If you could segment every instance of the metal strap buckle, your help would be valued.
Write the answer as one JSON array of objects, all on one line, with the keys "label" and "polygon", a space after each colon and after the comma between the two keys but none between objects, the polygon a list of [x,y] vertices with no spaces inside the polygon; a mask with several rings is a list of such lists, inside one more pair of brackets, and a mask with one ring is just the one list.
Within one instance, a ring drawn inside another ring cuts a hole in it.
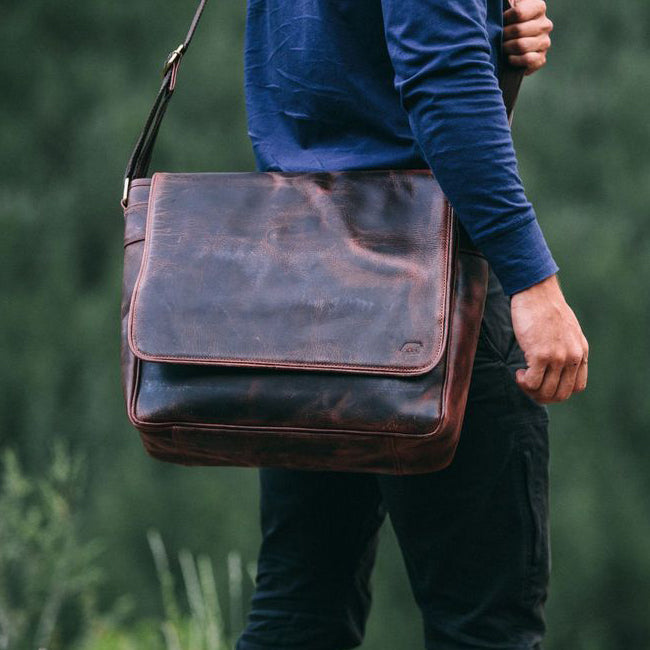
[{"label": "metal strap buckle", "polygon": [[130,178],[126,177],[124,180],[123,193],[122,197],[121,204],[124,209],[126,209],[128,202],[128,196],[130,188]]},{"label": "metal strap buckle", "polygon": [[176,62],[181,58],[184,53],[185,46],[182,42],[176,49],[171,52],[166,59],[163,67],[162,76],[164,77],[169,71]]}]

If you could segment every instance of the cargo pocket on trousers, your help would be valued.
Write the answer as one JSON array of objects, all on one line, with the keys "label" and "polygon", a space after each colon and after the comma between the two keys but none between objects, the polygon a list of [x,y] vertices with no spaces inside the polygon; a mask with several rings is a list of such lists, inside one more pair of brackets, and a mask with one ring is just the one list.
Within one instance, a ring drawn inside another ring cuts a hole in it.
[{"label": "cargo pocket on trousers", "polygon": [[546,599],[550,570],[549,511],[548,488],[548,449],[546,443],[546,423],[526,423],[527,437],[520,449],[523,482],[522,507],[527,526],[526,566],[522,588],[522,598],[525,603],[531,605],[542,602]]}]

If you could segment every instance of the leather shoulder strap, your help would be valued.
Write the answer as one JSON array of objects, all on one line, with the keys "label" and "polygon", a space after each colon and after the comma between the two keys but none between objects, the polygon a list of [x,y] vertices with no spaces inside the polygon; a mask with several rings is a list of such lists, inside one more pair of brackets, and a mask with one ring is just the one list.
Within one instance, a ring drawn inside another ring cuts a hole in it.
[{"label": "leather shoulder strap", "polygon": [[128,162],[125,174],[122,204],[125,208],[126,206],[130,182],[134,179],[145,177],[148,171],[154,146],[163,117],[175,88],[178,70],[183,56],[189,47],[208,0],[200,0],[191,22],[187,33],[182,43],[167,56],[163,68],[163,77],[161,86]]},{"label": "leather shoulder strap", "polygon": [[[147,175],[155,142],[168,104],[175,89],[178,71],[183,56],[188,49],[208,0],[200,0],[191,22],[186,36],[182,43],[167,56],[163,68],[163,80],[153,105],[127,165],[125,173],[122,206],[126,207],[129,188],[131,180],[144,177]],[[516,68],[508,64],[506,57],[502,55],[500,67],[500,84],[508,117],[511,121],[514,106],[524,73],[523,68]],[[503,0],[504,8],[511,7],[511,0]]]}]

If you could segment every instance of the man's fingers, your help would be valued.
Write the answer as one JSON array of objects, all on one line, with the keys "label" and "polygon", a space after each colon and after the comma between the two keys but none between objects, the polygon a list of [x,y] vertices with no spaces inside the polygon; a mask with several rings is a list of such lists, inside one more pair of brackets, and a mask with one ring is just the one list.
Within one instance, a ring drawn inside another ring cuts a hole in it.
[{"label": "man's fingers", "polygon": [[546,363],[540,360],[532,363],[529,367],[524,370],[518,370],[516,374],[516,380],[520,387],[526,392],[530,393],[538,391],[543,382],[546,370]]},{"label": "man's fingers", "polygon": [[516,23],[506,26],[503,30],[503,41],[504,43],[510,40],[538,36],[544,34],[550,34],[553,29],[553,24],[551,20],[544,16],[528,22],[520,23]]},{"label": "man's fingers", "polygon": [[535,393],[534,398],[541,403],[547,403],[553,400],[558,388],[564,366],[560,363],[548,364],[541,386]]},{"label": "man's fingers", "polygon": [[566,400],[573,394],[577,376],[581,363],[581,358],[569,361],[564,367],[556,390],[550,401],[560,402]]},{"label": "man's fingers", "polygon": [[581,364],[578,370],[575,382],[574,388],[574,392],[581,392],[586,389],[587,384],[588,374],[588,370],[587,359],[585,358]]},{"label": "man's fingers", "polygon": [[530,75],[544,66],[546,62],[546,53],[550,47],[551,43],[549,35],[553,28],[553,24],[546,16],[546,3],[542,0],[519,0],[514,6],[504,12],[503,50],[508,57],[509,63],[514,66],[526,68],[525,74]]},{"label": "man's fingers", "polygon": [[537,36],[534,36],[507,41],[503,43],[503,51],[507,54],[517,55],[529,52],[541,52],[549,49],[551,44],[551,40],[549,36],[545,34]]},{"label": "man's fingers", "polygon": [[505,11],[503,17],[504,25],[529,21],[544,15],[546,10],[546,3],[542,0],[519,0],[515,6]]},{"label": "man's fingers", "polygon": [[526,68],[526,75],[530,74],[538,70],[546,64],[546,52],[528,52],[521,55],[508,55],[508,61],[512,66]]},{"label": "man's fingers", "polygon": [[561,402],[567,400],[573,393],[580,392],[586,388],[587,382],[588,369],[586,357],[579,353],[573,353],[568,356],[565,362],[551,360],[547,362],[541,360],[524,370],[520,368],[516,373],[516,380],[521,389],[539,403]]}]

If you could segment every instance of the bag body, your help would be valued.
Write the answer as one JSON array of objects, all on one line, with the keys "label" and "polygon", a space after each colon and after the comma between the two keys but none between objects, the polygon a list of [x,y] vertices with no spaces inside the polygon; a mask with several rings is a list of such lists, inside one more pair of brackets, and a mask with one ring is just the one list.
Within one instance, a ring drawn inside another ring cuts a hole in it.
[{"label": "bag body", "polygon": [[322,173],[159,174],[132,182],[125,214],[125,258],[122,309],[122,360],[124,389],[129,419],[140,431],[146,450],[156,458],[186,464],[266,466],[392,473],[416,473],[440,469],[450,462],[458,441],[485,296],[488,263],[460,240],[456,219],[430,171],[399,171]]}]

